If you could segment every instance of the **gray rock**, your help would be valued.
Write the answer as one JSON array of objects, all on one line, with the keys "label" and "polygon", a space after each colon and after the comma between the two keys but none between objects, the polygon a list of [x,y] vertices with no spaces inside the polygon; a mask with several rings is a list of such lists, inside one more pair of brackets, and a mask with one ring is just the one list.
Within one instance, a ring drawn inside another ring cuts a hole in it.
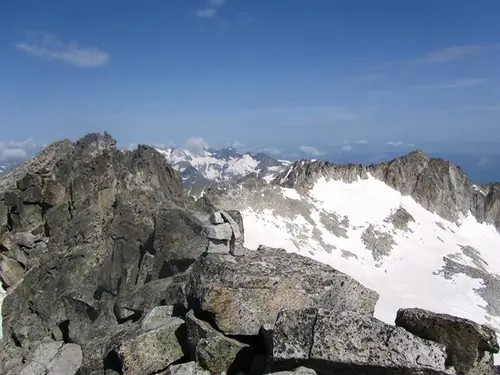
[{"label": "gray rock", "polygon": [[196,361],[204,368],[213,373],[227,372],[230,367],[234,367],[244,371],[249,369],[253,359],[254,353],[250,347],[235,340],[227,337],[213,328],[208,323],[196,318],[192,310],[186,315],[187,337],[188,348],[191,355],[191,359]]},{"label": "gray rock", "polygon": [[8,257],[0,253],[0,278],[6,287],[11,287],[15,285],[20,281],[21,281],[23,277],[25,272],[21,264],[16,260]]},{"label": "gray rock", "polygon": [[214,225],[221,224],[225,223],[224,222],[224,220],[220,212],[218,211],[213,213],[212,213],[209,218],[209,222]]},{"label": "gray rock", "polygon": [[283,309],[298,309],[312,306],[329,308],[336,311],[357,311],[361,314],[371,316],[378,297],[377,293],[367,288],[349,276],[325,265],[308,258],[279,249],[260,247],[258,251],[247,251],[243,257],[236,257],[225,255],[208,254],[197,261],[191,270],[187,293],[200,310],[213,314],[215,325],[224,333],[230,335],[256,335],[264,324],[274,324],[279,311]]},{"label": "gray rock", "polygon": [[45,375],[77,375],[82,363],[82,351],[80,346],[76,344],[68,343],[63,346],[54,358],[47,367]]},{"label": "gray rock", "polygon": [[[226,212],[221,210],[221,214],[225,221],[227,221],[230,225],[234,236],[233,240],[235,245],[243,245],[244,240],[243,231],[243,220],[240,211],[230,211]],[[237,218],[238,222],[233,218],[234,215]]]},{"label": "gray rock", "polygon": [[[165,324],[173,321],[172,317],[174,308],[168,305],[166,306],[157,306],[152,309],[144,319],[142,322],[141,327],[144,331],[146,331],[158,328]],[[182,322],[179,323],[182,324]]]},{"label": "gray rock", "polygon": [[18,180],[16,185],[18,189],[23,191],[31,187],[40,187],[42,184],[42,179],[40,175],[29,173],[25,174],[20,180]]},{"label": "gray rock", "polygon": [[273,357],[279,368],[287,369],[291,366],[306,365],[321,374],[338,373],[380,374],[387,373],[401,374],[432,373],[444,373],[446,354],[444,345],[425,340],[413,335],[401,328],[385,324],[375,318],[359,315],[354,312],[335,312],[324,309],[307,309],[303,310],[285,311],[280,313],[277,319],[273,336]]},{"label": "gray rock", "polygon": [[0,243],[2,239],[2,237],[8,230],[8,208],[5,203],[5,202],[0,200]]},{"label": "gray rock", "polygon": [[25,268],[28,263],[27,254],[13,241],[12,236],[7,235],[2,242],[0,242],[3,247],[4,255],[16,260]]},{"label": "gray rock", "polygon": [[35,351],[31,359],[19,372],[20,375],[77,375],[82,363],[82,352],[80,346],[76,344],[65,344],[61,341],[56,342],[42,343]]},{"label": "gray rock", "polygon": [[390,215],[383,221],[388,222],[393,224],[395,228],[406,231],[411,231],[408,227],[409,223],[411,222],[415,222],[415,220],[411,214],[404,208],[403,207],[399,207],[399,208],[390,214]]},{"label": "gray rock", "polygon": [[454,367],[459,375],[466,374],[479,374],[478,368],[484,369],[486,366],[491,372],[493,369],[493,360],[492,353],[499,353],[499,346],[495,331],[491,328],[485,325],[478,324],[470,320],[445,314],[440,314],[421,309],[414,308],[410,309],[398,309],[396,320],[396,325],[404,328],[410,332],[424,339],[434,341],[445,345],[448,356],[447,362]]},{"label": "gray rock", "polygon": [[298,375],[316,375],[316,371],[315,371],[312,369],[305,367],[302,366],[298,367],[292,371],[283,371],[271,373],[274,375],[293,375],[291,374]]},{"label": "gray rock", "polygon": [[241,256],[245,255],[246,251],[244,247],[241,245],[235,245],[230,248],[230,254],[234,256]]},{"label": "gray rock", "polygon": [[230,252],[230,248],[229,241],[227,240],[219,240],[209,239],[207,247],[207,253],[212,254],[229,254]]},{"label": "gray rock", "polygon": [[40,237],[28,232],[16,232],[13,236],[13,241],[17,244],[26,248],[32,249],[31,248],[35,247],[35,245],[36,241],[40,239]]},{"label": "gray rock", "polygon": [[378,230],[371,224],[362,232],[361,238],[366,248],[372,252],[372,255],[375,261],[380,261],[384,256],[388,256],[393,247],[393,246],[397,245],[393,238],[389,233],[385,233]]},{"label": "gray rock", "polygon": [[202,368],[197,362],[193,361],[189,362],[176,365],[172,365],[168,367],[166,371],[159,373],[159,375],[210,375],[209,371]]},{"label": "gray rock", "polygon": [[58,342],[53,342],[41,344],[35,351],[31,360],[22,370],[19,375],[45,375],[47,367],[50,363],[57,355],[64,344],[61,340]]},{"label": "gray rock", "polygon": [[23,205],[17,213],[13,215],[18,219],[14,219],[14,229],[25,232],[40,231],[44,223],[42,215],[42,210],[40,206],[31,204]]},{"label": "gray rock", "polygon": [[122,362],[123,368],[123,373],[129,375],[139,375],[157,372],[166,368],[171,364],[183,357],[183,349],[178,341],[177,336],[182,329],[182,320],[178,318],[173,317],[170,322],[166,322],[161,327],[139,334],[120,343],[116,351]]},{"label": "gray rock", "polygon": [[231,240],[232,234],[233,234],[231,226],[228,222],[223,224],[215,225],[205,225],[202,230],[202,234],[210,239],[221,240]]}]

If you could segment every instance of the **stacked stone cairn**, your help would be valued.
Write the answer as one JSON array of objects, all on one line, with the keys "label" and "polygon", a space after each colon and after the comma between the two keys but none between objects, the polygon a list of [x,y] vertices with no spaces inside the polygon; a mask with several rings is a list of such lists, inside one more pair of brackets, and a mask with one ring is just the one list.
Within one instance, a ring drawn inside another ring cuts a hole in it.
[{"label": "stacked stone cairn", "polygon": [[234,216],[239,215],[239,217],[234,217],[228,212],[221,210],[215,212],[210,215],[208,222],[202,229],[202,235],[208,238],[208,242],[206,250],[207,253],[218,254],[230,254],[234,256],[243,255],[244,250],[243,245],[244,240],[243,233],[236,221],[242,222],[240,214],[236,211],[232,212]]}]

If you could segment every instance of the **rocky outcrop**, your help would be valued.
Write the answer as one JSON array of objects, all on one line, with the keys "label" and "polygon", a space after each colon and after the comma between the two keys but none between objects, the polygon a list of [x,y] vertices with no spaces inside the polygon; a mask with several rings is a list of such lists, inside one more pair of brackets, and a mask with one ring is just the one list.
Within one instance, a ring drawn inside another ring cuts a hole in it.
[{"label": "rocky outcrop", "polygon": [[188,292],[193,299],[192,304],[202,311],[209,312],[219,330],[228,335],[256,335],[264,324],[274,324],[280,309],[298,309],[308,307],[323,307],[338,311],[356,311],[361,314],[372,315],[379,295],[348,276],[330,267],[296,254],[288,254],[285,250],[262,247],[255,251],[246,251],[242,257],[235,257],[213,254],[202,257],[193,267]]},{"label": "rocky outcrop", "polygon": [[4,344],[23,355],[31,352],[56,329],[61,329],[66,341],[81,345],[83,353],[82,371],[101,371],[103,364],[103,353],[116,337],[128,330],[128,325],[144,316],[155,306],[164,303],[186,305],[184,292],[173,276],[184,271],[203,251],[204,238],[201,234],[202,222],[188,212],[196,206],[184,196],[179,176],[154,149],[142,146],[132,152],[122,152],[116,149],[115,142],[108,134],[90,134],[75,142],[56,142],[23,166],[0,180],[0,200],[5,208],[1,212],[7,214],[7,225],[1,238],[2,278],[5,287],[10,287],[2,308]]},{"label": "rocky outcrop", "polygon": [[192,310],[186,315],[187,331],[187,343],[191,359],[194,360],[211,373],[216,373],[227,372],[232,366],[237,368],[246,372],[249,370],[256,352],[249,346],[226,336],[212,327],[206,322],[196,318]]},{"label": "rocky outcrop", "polygon": [[480,325],[472,321],[444,314],[439,314],[416,308],[410,309],[400,309],[395,320],[396,325],[404,328],[413,334],[427,340],[431,340],[445,345],[447,354],[447,361],[448,365],[454,366],[458,375],[486,374],[492,373],[493,361],[493,353],[499,353],[499,346],[495,331],[489,327],[484,325]]},{"label": "rocky outcrop", "polygon": [[[437,335],[435,341],[425,340],[400,327],[388,326],[372,317],[378,295],[352,278],[330,267],[301,256],[262,246],[256,252],[243,248],[244,230],[241,215],[238,211],[222,211],[205,202],[195,202],[183,195],[179,177],[155,150],[141,146],[136,151],[118,152],[110,135],[91,134],[76,142],[63,141],[51,145],[37,157],[0,181],[1,276],[7,291],[2,310],[4,336],[0,347],[0,374],[116,375],[193,374],[220,373],[258,375],[278,370],[283,374],[341,373],[346,374],[429,374],[454,373],[445,366],[450,345]],[[213,253],[208,245],[211,240],[226,240],[224,253]],[[456,335],[468,341],[468,326],[458,326]],[[461,354],[452,363],[459,368],[466,355]],[[493,370],[491,363],[483,360],[481,369]],[[463,350],[478,349],[467,345]]]},{"label": "rocky outcrop", "polygon": [[366,179],[371,176],[382,181],[402,194],[411,196],[426,209],[437,214],[450,221],[456,221],[460,214],[466,215],[470,212],[481,222],[492,224],[500,231],[500,184],[491,184],[486,188],[482,188],[472,183],[461,169],[448,161],[437,158],[430,158],[421,151],[414,151],[404,156],[379,164],[366,166],[350,164],[340,165],[327,162],[306,160],[299,160],[287,167],[274,179],[272,183],[287,187],[309,190],[319,178],[323,178],[343,181],[351,183],[359,179]]},{"label": "rocky outcrop", "polygon": [[443,345],[417,338],[403,329],[385,324],[374,318],[350,312],[308,308],[300,310],[282,311],[277,318],[273,336],[273,357],[278,367],[285,369],[296,366],[297,363],[312,368],[320,374],[340,373],[345,374],[376,374],[385,373],[408,374],[436,374],[445,372],[446,351]]}]

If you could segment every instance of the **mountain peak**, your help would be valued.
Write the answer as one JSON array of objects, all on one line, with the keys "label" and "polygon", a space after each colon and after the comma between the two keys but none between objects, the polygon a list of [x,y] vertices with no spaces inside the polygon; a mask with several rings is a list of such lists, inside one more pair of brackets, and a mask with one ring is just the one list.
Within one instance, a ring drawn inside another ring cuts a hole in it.
[{"label": "mountain peak", "polygon": [[347,183],[370,178],[375,178],[382,181],[402,194],[411,196],[425,208],[448,220],[455,221],[460,217],[472,214],[478,221],[492,224],[500,230],[500,209],[497,207],[500,203],[495,197],[498,189],[483,189],[472,183],[462,169],[449,161],[439,158],[431,158],[421,151],[417,150],[389,161],[365,166],[358,164],[345,164],[341,165],[323,161],[313,161],[306,159],[299,160],[288,166],[274,179],[272,183],[288,188],[295,188],[301,190],[310,190],[319,179],[343,181]]}]

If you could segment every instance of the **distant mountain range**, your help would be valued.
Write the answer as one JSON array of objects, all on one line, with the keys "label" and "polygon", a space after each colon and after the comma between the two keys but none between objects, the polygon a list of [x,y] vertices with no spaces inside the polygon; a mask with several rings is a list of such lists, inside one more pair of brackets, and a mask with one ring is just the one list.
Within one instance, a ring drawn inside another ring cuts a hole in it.
[{"label": "distant mountain range", "polygon": [[193,196],[198,196],[209,187],[216,185],[220,186],[229,186],[240,181],[245,178],[249,178],[253,177],[268,182],[274,179],[290,162],[273,158],[263,153],[241,153],[232,148],[215,149],[211,148],[195,152],[178,148],[170,148],[166,149],[157,149],[160,153],[164,155],[168,163],[170,164],[181,173],[183,184],[186,190]]}]

